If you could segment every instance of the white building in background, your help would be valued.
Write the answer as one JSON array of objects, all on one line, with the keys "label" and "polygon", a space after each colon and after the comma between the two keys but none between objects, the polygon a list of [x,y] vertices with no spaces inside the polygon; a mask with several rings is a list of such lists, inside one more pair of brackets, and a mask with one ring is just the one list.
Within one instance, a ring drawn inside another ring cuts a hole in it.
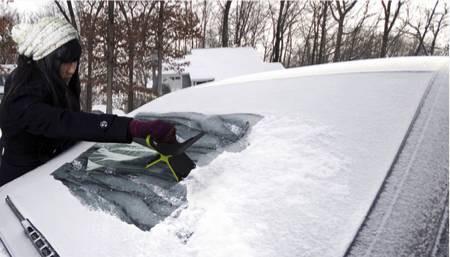
[{"label": "white building in background", "polygon": [[164,88],[164,86],[168,87],[168,89],[163,89],[164,90],[162,91],[170,89],[171,93],[173,91],[192,86],[191,81],[189,74],[185,72],[181,72],[167,71],[168,72],[163,72],[162,80],[163,88]]},{"label": "white building in background", "polygon": [[217,81],[243,75],[268,71],[285,69],[281,63],[267,63],[263,61],[254,48],[248,47],[240,48],[220,48],[198,49],[193,49],[190,55],[187,55],[182,61],[189,62],[188,66],[185,67],[184,72],[179,72],[169,71],[163,72],[163,85],[166,85],[172,91],[208,82]]}]

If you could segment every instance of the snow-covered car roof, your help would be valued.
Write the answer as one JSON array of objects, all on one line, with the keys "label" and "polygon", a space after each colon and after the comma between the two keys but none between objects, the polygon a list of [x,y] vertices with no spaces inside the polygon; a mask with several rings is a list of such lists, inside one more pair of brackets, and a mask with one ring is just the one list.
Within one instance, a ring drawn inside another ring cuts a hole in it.
[{"label": "snow-covered car roof", "polygon": [[[151,113],[162,117],[169,116],[194,122],[202,129],[238,131],[229,121],[257,115],[260,119],[252,124],[247,134],[229,144],[191,172],[187,179],[179,183],[186,191],[186,203],[150,229],[146,230],[123,220],[114,208],[109,211],[87,204],[66,184],[55,178],[54,172],[92,147],[94,143],[82,142],[49,162],[0,188],[0,199],[10,196],[26,217],[30,218],[62,256],[320,256],[344,256],[353,242],[394,165],[423,106],[428,101],[447,110],[434,128],[446,127],[434,140],[443,143],[448,137],[448,58],[421,57],[417,58],[394,58],[322,65],[249,75],[177,91],[148,103],[129,114],[131,116]],[[26,238],[16,217],[2,200],[0,204],[0,237],[13,256],[39,256]],[[436,101],[427,100],[437,89],[447,93]],[[448,163],[448,157],[438,161]],[[435,158],[427,155],[422,158]]]}]

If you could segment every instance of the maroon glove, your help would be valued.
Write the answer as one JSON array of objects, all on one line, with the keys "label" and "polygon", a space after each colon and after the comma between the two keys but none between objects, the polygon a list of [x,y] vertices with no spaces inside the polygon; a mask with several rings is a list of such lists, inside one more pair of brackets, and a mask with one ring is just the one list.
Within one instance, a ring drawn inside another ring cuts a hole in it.
[{"label": "maroon glove", "polygon": [[129,132],[132,137],[145,138],[150,135],[152,139],[159,143],[176,143],[176,131],[175,127],[171,124],[161,120],[157,120],[149,121],[133,119],[129,124]]}]

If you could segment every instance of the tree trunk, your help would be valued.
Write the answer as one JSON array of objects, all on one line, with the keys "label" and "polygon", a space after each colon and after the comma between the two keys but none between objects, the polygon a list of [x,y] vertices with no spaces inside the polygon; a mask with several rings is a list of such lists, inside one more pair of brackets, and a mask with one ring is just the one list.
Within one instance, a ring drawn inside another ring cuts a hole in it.
[{"label": "tree trunk", "polygon": [[201,43],[201,47],[204,48],[206,47],[206,42],[207,24],[207,0],[204,0],[203,5],[204,3],[203,15],[203,35]]},{"label": "tree trunk", "polygon": [[280,5],[279,14],[277,22],[276,32],[274,46],[272,53],[273,59],[272,57],[272,62],[280,62],[280,52],[281,38],[282,28],[283,12],[285,1],[280,1]]},{"label": "tree trunk", "polygon": [[423,49],[425,53],[426,56],[428,54],[424,45],[424,40],[425,38],[432,21],[434,15],[439,2],[439,0],[437,0],[431,13],[428,17],[428,19],[425,26],[423,34],[420,36],[419,40],[419,44],[416,50],[415,54],[416,56],[419,55],[421,49]]},{"label": "tree trunk", "polygon": [[318,50],[318,40],[319,34],[320,16],[317,9],[314,9],[313,20],[313,32],[314,34],[313,39],[313,43],[311,56],[310,61],[311,64],[316,64],[317,54]]},{"label": "tree trunk", "polygon": [[293,39],[292,32],[292,24],[289,28],[289,41],[288,39],[289,45],[289,51],[287,63],[287,67],[290,67],[291,65],[291,59],[293,50],[292,45],[292,40],[293,42],[292,37]]},{"label": "tree trunk", "polygon": [[446,6],[445,4],[443,13],[442,13],[437,25],[435,29],[434,25],[432,28],[433,36],[433,38],[430,50],[430,54],[433,55],[434,55],[435,47],[438,35],[439,35],[440,30],[446,26],[446,25],[443,24],[443,21],[444,23],[447,16],[448,12],[447,4]]},{"label": "tree trunk", "polygon": [[157,93],[157,83],[156,68],[153,64],[151,69],[152,71],[152,81],[153,89],[154,89],[156,89],[156,93],[155,90],[154,90],[154,94],[155,92],[157,95],[158,91]]},{"label": "tree trunk", "polygon": [[389,21],[390,15],[391,1],[388,1],[387,5],[387,7],[383,1],[382,2],[383,6],[385,15],[384,22],[384,28],[382,40],[382,44],[380,54],[380,58],[386,57],[387,52],[387,48],[389,32]]},{"label": "tree trunk", "polygon": [[287,45],[283,46],[283,56],[282,61],[283,59],[283,64],[285,64],[288,68],[289,66],[287,64],[287,54],[290,50],[289,49],[289,43],[291,39],[291,26],[289,26],[288,31],[287,37],[286,44]]},{"label": "tree trunk", "polygon": [[71,0],[68,0],[67,3],[68,8],[70,17],[71,17],[71,23],[76,30],[78,31],[78,30],[76,22],[74,13]]},{"label": "tree trunk", "polygon": [[394,14],[394,16],[391,22],[390,23],[391,7],[392,1],[390,0],[387,3],[387,7],[384,1],[381,1],[384,11],[384,16],[385,14],[384,21],[384,29],[383,33],[382,42],[380,53],[380,58],[386,57],[387,53],[387,50],[389,42],[389,34],[392,29],[395,22],[398,16],[401,6],[403,3],[400,1],[398,2],[396,10]]},{"label": "tree trunk", "polygon": [[357,40],[357,36],[359,31],[359,29],[355,29],[352,34],[352,36],[349,52],[349,56],[350,60],[353,60],[354,58],[354,53],[355,45]]},{"label": "tree trunk", "polygon": [[158,20],[158,32],[157,47],[157,69],[158,67],[157,76],[157,92],[158,96],[161,96],[163,92],[162,87],[162,69],[163,49],[163,33],[164,33],[163,29],[164,9],[164,1],[160,1],[159,15]]},{"label": "tree trunk", "polygon": [[[333,60],[333,62],[337,62],[341,60],[341,46],[342,42],[343,32],[344,21],[346,16],[354,7],[357,2],[356,0],[355,0],[351,2],[343,1],[336,1],[336,10],[338,15],[335,14],[335,11],[333,11],[333,7],[331,6],[331,2],[328,2],[330,6],[330,11],[332,15],[332,16],[338,23],[338,29],[336,39],[335,52]],[[342,8],[341,6],[342,3]]]},{"label": "tree trunk", "polygon": [[92,83],[93,85],[92,77],[92,73],[93,53],[93,34],[94,34],[92,30],[94,29],[92,23],[90,23],[90,28],[89,35],[87,39],[87,49],[88,61],[87,59],[88,65],[87,83],[86,86],[86,111],[89,112],[92,110]]},{"label": "tree trunk", "polygon": [[[313,19],[308,29],[308,32],[305,38],[305,42],[303,50],[303,53],[301,57],[301,66],[303,66],[310,63],[307,63],[310,61],[310,57],[311,45],[310,47],[311,32],[315,23]],[[300,49],[299,52],[300,54]]]},{"label": "tree trunk", "polygon": [[333,62],[337,62],[339,61],[341,56],[340,55],[340,50],[342,42],[343,28],[343,21],[340,21],[338,26],[337,39],[336,38],[335,54],[333,60]]},{"label": "tree trunk", "polygon": [[[128,4],[129,12],[126,11],[124,7],[124,3],[119,2],[120,11],[121,10],[125,20],[127,29],[127,33],[128,57],[129,57],[128,64],[128,84],[127,95],[128,99],[127,104],[127,112],[131,112],[134,108],[134,92],[133,88],[134,82],[134,69],[135,47],[135,38],[133,33],[134,25],[133,27],[134,21],[134,17],[133,12],[137,5],[132,5]],[[128,13],[130,13],[130,18],[128,17]]]},{"label": "tree trunk", "polygon": [[108,18],[107,41],[107,100],[106,113],[112,114],[112,92],[113,84],[112,86],[113,80],[113,68],[114,62],[113,64],[114,52],[114,1],[108,1]]},{"label": "tree trunk", "polygon": [[61,13],[61,15],[62,13],[68,23],[72,23],[70,19],[67,15],[66,13],[60,4],[57,0],[54,0],[54,1],[58,8]]},{"label": "tree trunk", "polygon": [[[235,46],[240,46],[240,44],[239,39],[238,41],[240,31],[241,21],[239,2],[237,2],[235,10],[236,12],[236,16],[235,21],[236,25],[235,26],[234,43]],[[242,9],[242,6],[241,7]]]},{"label": "tree trunk", "polygon": [[[134,108],[134,92],[133,88],[134,82],[134,66],[135,48],[134,50],[135,44],[133,39],[129,43],[129,76],[128,95],[128,105],[127,112],[131,112]],[[128,37],[132,39],[132,36]]]},{"label": "tree trunk", "polygon": [[223,15],[222,34],[222,47],[228,47],[228,18],[231,5],[232,0],[229,1],[227,1],[225,7]]},{"label": "tree trunk", "polygon": [[86,22],[86,31],[87,39],[86,37],[87,59],[88,66],[87,77],[86,92],[85,111],[90,112],[92,111],[92,95],[93,95],[92,91],[94,82],[93,81],[93,74],[92,76],[94,57],[94,50],[95,26],[99,12],[103,9],[105,1],[100,1],[98,6],[95,12],[95,15],[92,15],[92,10],[89,14],[89,18]]},{"label": "tree trunk", "polygon": [[328,5],[325,1],[323,4],[323,7],[322,21],[321,28],[321,35],[319,51],[318,58],[318,63],[324,63],[325,61],[324,54],[326,39],[326,35],[327,15],[327,11]]},{"label": "tree trunk", "polygon": [[388,36],[388,34],[386,33],[384,33],[382,39],[382,43],[380,55],[380,58],[386,57],[387,53]]}]

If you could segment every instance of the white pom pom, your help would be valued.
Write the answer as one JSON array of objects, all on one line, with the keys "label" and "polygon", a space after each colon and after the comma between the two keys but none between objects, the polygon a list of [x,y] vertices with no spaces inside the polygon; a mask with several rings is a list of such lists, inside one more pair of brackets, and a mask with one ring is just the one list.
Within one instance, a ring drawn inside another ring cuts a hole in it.
[{"label": "white pom pom", "polygon": [[23,23],[22,24],[18,24],[13,27],[12,30],[12,39],[19,45],[23,42],[26,36],[30,30],[31,28],[31,24]]}]

